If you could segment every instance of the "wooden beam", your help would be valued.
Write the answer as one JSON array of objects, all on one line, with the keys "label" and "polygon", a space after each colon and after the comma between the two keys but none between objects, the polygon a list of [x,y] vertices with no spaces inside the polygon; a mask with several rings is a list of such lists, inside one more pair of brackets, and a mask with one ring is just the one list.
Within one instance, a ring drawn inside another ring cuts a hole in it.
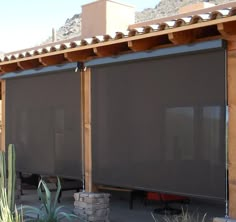
[{"label": "wooden beam", "polygon": [[0,66],[0,75],[4,74],[4,72],[1,68]]},{"label": "wooden beam", "polygon": [[83,78],[84,84],[83,89],[84,87],[84,116],[83,114],[84,120],[83,119],[84,124],[84,146],[85,166],[85,188],[87,192],[91,192],[93,191],[92,172],[92,155],[91,136],[91,71],[88,67],[83,73]]},{"label": "wooden beam", "polygon": [[231,51],[236,52],[236,37],[235,40],[226,42],[229,43],[227,45],[228,51]]},{"label": "wooden beam", "polygon": [[128,44],[129,48],[133,50],[132,51],[136,52],[140,51],[149,50],[158,46],[165,45],[170,43],[167,35],[162,35],[164,36],[158,36],[147,38],[137,40],[129,41]]},{"label": "wooden beam", "polygon": [[1,135],[1,145],[0,150],[1,150],[5,151],[6,141],[5,143],[6,133],[5,112],[6,96],[6,80],[1,80],[1,91],[2,105],[1,110],[2,108],[2,116],[1,120],[2,124]]},{"label": "wooden beam", "polygon": [[103,46],[99,47],[96,47],[93,49],[94,53],[100,57],[110,56],[119,54],[125,51],[129,50],[127,43],[119,43],[119,44]]},{"label": "wooden beam", "polygon": [[204,42],[206,38],[210,39],[214,37],[217,37],[219,40],[221,37],[220,32],[218,30],[217,25],[213,25],[205,27],[197,28],[194,30],[192,31],[194,31],[194,35],[196,39],[204,39]]},{"label": "wooden beam", "polygon": [[29,60],[18,62],[17,64],[22,70],[29,69],[33,69],[38,67],[42,65],[42,63],[40,63],[39,59],[32,59],[34,60]]},{"label": "wooden beam", "polygon": [[217,24],[217,28],[220,33],[224,39],[229,40],[235,40],[236,38],[236,28],[235,30],[236,25],[236,21],[230,21],[232,22],[221,23]]},{"label": "wooden beam", "polygon": [[89,60],[88,59],[95,56],[93,49],[91,49],[93,48],[81,51],[77,51],[69,52],[65,53],[65,57],[68,61],[72,62],[83,61]]},{"label": "wooden beam", "polygon": [[[39,58],[48,57],[59,55],[64,55],[68,60],[72,62],[80,60],[85,61],[96,55],[94,53],[94,49],[100,47],[111,45],[115,45],[117,44],[130,42],[143,39],[148,39],[154,37],[160,36],[164,37],[170,35],[168,34],[173,33],[180,32],[190,30],[194,30],[194,34],[197,39],[202,39],[208,37],[214,37],[221,38],[222,36],[219,31],[217,25],[220,24],[229,24],[227,25],[222,25],[225,27],[234,26],[231,24],[235,24],[236,20],[235,16],[230,16],[222,18],[194,24],[181,26],[179,27],[167,29],[166,30],[156,31],[140,35],[136,35],[128,38],[123,38],[105,42],[101,42],[94,44],[82,46],[49,52],[44,54],[32,55],[30,53],[30,57],[20,58],[14,60],[10,60],[0,62],[0,68],[6,65],[12,64],[16,64],[15,67],[16,69],[10,71],[17,71],[17,66],[18,68],[17,62]],[[229,28],[225,28],[227,29],[226,35],[232,35],[232,33]],[[130,43],[130,47],[132,47],[132,43]],[[233,37],[234,39],[234,30],[233,32]],[[135,51],[135,46],[134,49]],[[27,56],[27,51],[26,54]]]},{"label": "wooden beam", "polygon": [[45,66],[48,66],[60,64],[66,61],[66,60],[63,54],[58,54],[60,55],[48,56],[39,58],[39,62]]},{"label": "wooden beam", "polygon": [[228,83],[228,102],[229,112],[228,133],[228,152],[229,168],[228,173],[229,171],[229,211],[230,217],[235,218],[236,218],[236,71],[235,73],[236,65],[236,58],[235,53],[236,51],[230,51],[232,52],[228,52],[228,63],[227,61],[228,67],[227,81]]},{"label": "wooden beam", "polygon": [[85,99],[84,94],[84,70],[80,70],[80,94],[81,92],[80,99],[80,103],[81,119],[81,135],[78,136],[81,136],[81,147],[82,165],[82,181],[84,186],[85,180],[85,151],[84,134],[84,103]]},{"label": "wooden beam", "polygon": [[[126,43],[130,41],[140,40],[146,38],[150,38],[158,36],[168,36],[168,34],[175,32],[179,32],[188,30],[195,30],[197,29],[199,33],[203,33],[197,36],[198,39],[203,38],[216,36],[218,38],[222,38],[217,29],[217,25],[220,23],[224,24],[229,23],[233,24],[236,20],[236,16],[230,16],[219,19],[216,19],[204,22],[196,23],[197,24],[186,25],[174,28],[166,29],[167,30],[156,31],[140,35],[136,35],[128,38],[123,38],[115,40],[103,42],[98,43],[89,45],[72,48],[45,53],[46,54],[32,55],[30,53],[30,57],[20,58],[14,59],[16,60],[4,61],[0,62],[0,68],[5,65],[12,64],[16,64],[19,62],[26,60],[30,60],[38,58],[48,57],[58,55],[63,55],[67,58],[72,62],[80,60],[83,61],[87,60],[95,55],[93,49],[99,47],[110,45],[115,45],[121,43]],[[84,52],[89,51],[92,53],[88,55]],[[82,58],[79,57],[82,53]],[[197,35],[195,31],[193,32]],[[26,54],[27,56],[27,51]]]},{"label": "wooden beam", "polygon": [[178,44],[187,44],[193,42],[195,40],[194,31],[195,30],[184,30],[186,31],[174,32],[168,34],[169,39],[172,43],[177,45]]},{"label": "wooden beam", "polygon": [[20,68],[17,63],[11,63],[9,64],[1,65],[0,69],[4,72],[6,73],[9,72],[14,72],[20,70]]}]

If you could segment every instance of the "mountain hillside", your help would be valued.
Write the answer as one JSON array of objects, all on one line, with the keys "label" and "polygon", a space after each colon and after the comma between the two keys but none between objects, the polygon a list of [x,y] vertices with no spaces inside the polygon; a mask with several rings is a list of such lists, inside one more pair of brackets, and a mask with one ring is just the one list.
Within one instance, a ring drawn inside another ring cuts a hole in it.
[{"label": "mountain hillside", "polygon": [[[201,2],[205,2],[202,0],[162,0],[153,8],[144,9],[144,10],[140,12],[136,12],[136,22],[141,22],[157,18],[161,18],[178,14],[178,12],[179,8],[180,8],[187,5]],[[216,4],[216,5],[234,1],[235,0],[211,0],[208,2],[212,3]]]},{"label": "mountain hillside", "polygon": [[[145,21],[157,18],[161,18],[169,16],[178,14],[178,9],[189,4],[197,3],[199,2],[203,2],[203,0],[161,0],[158,4],[153,6],[153,8],[148,8],[136,13],[135,16],[136,23]],[[76,14],[72,17],[67,19],[64,25],[60,27],[57,31],[57,40],[61,40],[69,38],[72,38],[76,36],[80,36],[81,32],[81,14]],[[233,0],[210,0],[209,2],[211,3],[220,4],[235,1]],[[49,43],[51,40],[51,38],[47,38],[49,39],[43,43]],[[125,2],[125,0],[122,1]]]}]

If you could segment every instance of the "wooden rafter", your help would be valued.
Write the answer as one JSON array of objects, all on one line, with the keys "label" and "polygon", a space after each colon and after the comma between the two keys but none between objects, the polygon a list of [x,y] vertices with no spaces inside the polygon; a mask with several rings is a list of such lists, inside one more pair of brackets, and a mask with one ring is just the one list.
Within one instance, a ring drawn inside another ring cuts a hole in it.
[{"label": "wooden rafter", "polygon": [[217,26],[218,30],[223,37],[224,39],[229,40],[235,40],[236,36],[236,21],[230,21],[232,22],[222,23],[217,24]]},{"label": "wooden rafter", "polygon": [[6,73],[9,72],[14,72],[20,70],[20,68],[17,63],[11,63],[9,64],[1,65],[1,70]]},{"label": "wooden rafter", "polygon": [[184,44],[193,42],[195,39],[194,30],[187,30],[183,31],[170,33],[168,35],[169,39],[172,43],[177,45],[178,44]]},{"label": "wooden rafter", "polygon": [[93,49],[85,49],[87,50],[79,51],[81,50],[77,51],[74,51],[65,53],[65,57],[68,61],[73,62],[81,61],[85,61],[92,57],[96,56],[95,55],[93,51]]},{"label": "wooden rafter", "polygon": [[53,65],[60,64],[66,61],[64,55],[62,54],[58,54],[60,55],[52,56],[48,56],[39,58],[39,62],[45,66],[49,66]]},{"label": "wooden rafter", "polygon": [[129,48],[133,50],[135,52],[147,50],[149,50],[158,46],[163,45],[171,43],[170,42],[167,35],[162,35],[164,36],[157,36],[144,39],[142,39],[130,41],[128,43]]},{"label": "wooden rafter", "polygon": [[[167,47],[169,40],[169,45],[173,44],[186,44],[190,42],[192,37],[194,38],[194,41],[208,40],[214,38],[224,38],[228,40],[235,37],[235,33],[234,29],[236,22],[235,16],[231,16],[223,18],[194,24],[186,25],[158,31],[154,31],[149,33],[140,34],[128,37],[124,37],[119,39],[113,39],[110,41],[100,42],[95,44],[91,44],[55,51],[49,51],[44,54],[42,53],[30,55],[29,57],[18,57],[13,60],[9,59],[0,62],[0,68],[3,73],[20,70],[20,67],[25,69],[29,67],[22,61],[38,59],[45,66],[57,64],[65,62],[67,60],[71,62],[80,61],[86,61],[95,57],[110,56],[115,55],[115,53],[123,53],[124,51],[120,48],[119,44],[124,45],[128,45],[134,51],[147,50],[145,49]],[[39,65],[35,63],[36,67],[29,65],[31,68],[35,68]],[[190,36],[192,32],[193,36]],[[158,41],[154,40],[158,38]]]},{"label": "wooden rafter", "polygon": [[119,43],[121,44],[110,45],[98,47],[96,47],[93,49],[95,54],[100,57],[110,56],[119,54],[125,51],[128,51],[129,49],[127,43]]},{"label": "wooden rafter", "polygon": [[36,68],[42,65],[42,63],[38,60],[40,59],[32,59],[34,60],[29,60],[18,62],[17,65],[23,70],[27,69],[31,69]]},{"label": "wooden rafter", "polygon": [[217,25],[212,25],[210,26],[204,27],[195,29],[194,31],[194,35],[196,39],[204,39],[212,37],[214,37],[219,36],[217,37],[221,38],[220,33],[218,30]]}]

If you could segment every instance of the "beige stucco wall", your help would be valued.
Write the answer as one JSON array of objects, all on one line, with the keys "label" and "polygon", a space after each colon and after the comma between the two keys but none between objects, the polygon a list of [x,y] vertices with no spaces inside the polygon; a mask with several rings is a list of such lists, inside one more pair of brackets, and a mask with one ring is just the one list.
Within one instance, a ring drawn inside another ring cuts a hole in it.
[{"label": "beige stucco wall", "polygon": [[119,31],[125,31],[127,30],[129,25],[135,23],[135,10],[134,6],[131,6],[127,5],[112,1],[107,1],[107,29],[107,33],[113,33]]},{"label": "beige stucco wall", "polygon": [[127,5],[125,4],[110,0],[99,0],[82,6],[82,38],[86,38],[96,36],[98,35],[111,34],[117,31],[122,31],[127,30],[129,24],[133,24],[135,20],[135,11],[134,6]]},{"label": "beige stucco wall", "polygon": [[100,0],[92,3],[87,4],[82,6],[82,38],[86,38],[95,36],[96,35],[103,35],[106,30],[106,7],[104,7],[104,0]]}]

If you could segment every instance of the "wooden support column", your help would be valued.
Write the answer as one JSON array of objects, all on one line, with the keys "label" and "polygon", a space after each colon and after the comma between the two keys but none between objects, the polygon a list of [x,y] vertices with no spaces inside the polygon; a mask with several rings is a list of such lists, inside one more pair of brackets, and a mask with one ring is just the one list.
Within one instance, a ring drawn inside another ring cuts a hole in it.
[{"label": "wooden support column", "polygon": [[[236,50],[234,47],[230,48],[229,46],[228,50],[228,73],[227,77],[228,85],[228,102],[229,110],[228,143],[228,147],[229,167],[229,213],[230,217],[236,219]],[[231,43],[229,45],[234,45],[236,44]]]},{"label": "wooden support column", "polygon": [[91,136],[91,72],[90,68],[88,68],[83,71],[83,78],[84,99],[84,103],[83,101],[84,109],[84,113],[83,118],[84,116],[83,124],[84,122],[84,128],[83,132],[84,136],[84,147],[85,167],[85,188],[86,192],[92,192],[94,191],[92,179],[92,155]]},{"label": "wooden support column", "polygon": [[6,96],[6,82],[5,80],[1,80],[1,90],[2,106],[2,124],[1,139],[1,145],[0,150],[5,150],[5,138],[6,134],[5,129],[5,112]]}]

